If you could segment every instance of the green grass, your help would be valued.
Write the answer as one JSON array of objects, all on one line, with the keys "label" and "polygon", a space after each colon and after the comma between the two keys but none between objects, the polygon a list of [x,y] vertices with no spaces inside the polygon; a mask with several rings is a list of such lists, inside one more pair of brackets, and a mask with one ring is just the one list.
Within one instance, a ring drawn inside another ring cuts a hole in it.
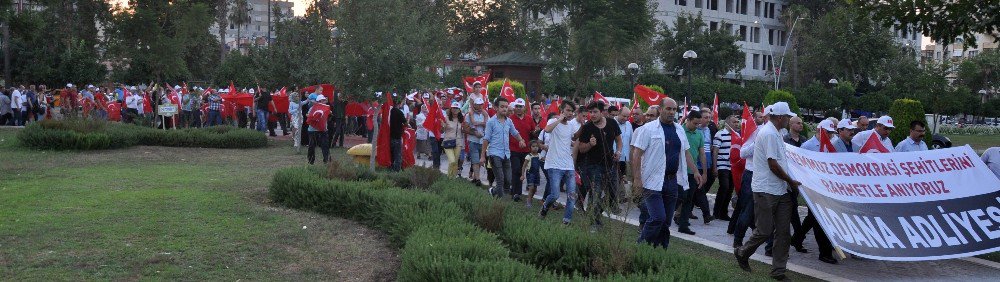
[{"label": "green grass", "polygon": [[944,135],[951,140],[954,147],[962,146],[968,144],[978,153],[980,154],[990,147],[995,147],[1000,146],[1000,136],[990,135]]},{"label": "green grass", "polygon": [[[275,168],[304,163],[304,156],[293,154],[290,147],[280,146],[250,150],[196,149],[149,147],[89,152],[58,152],[21,149],[12,130],[0,130],[0,172],[0,256],[0,280],[125,280],[148,279],[181,280],[343,280],[347,278],[393,279],[398,260],[383,235],[349,221],[276,208],[267,202],[265,192]],[[389,269],[373,270],[381,263],[389,264]]]}]

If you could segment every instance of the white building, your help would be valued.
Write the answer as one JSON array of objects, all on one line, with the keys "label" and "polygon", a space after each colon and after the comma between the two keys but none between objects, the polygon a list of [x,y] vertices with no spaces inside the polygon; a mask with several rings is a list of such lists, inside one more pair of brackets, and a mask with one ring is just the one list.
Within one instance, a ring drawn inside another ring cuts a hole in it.
[{"label": "white building", "polygon": [[[224,41],[230,49],[236,48],[238,42],[245,46],[248,45],[267,45],[270,41],[268,38],[268,31],[271,30],[271,40],[275,39],[276,35],[274,31],[275,23],[294,17],[293,7],[295,3],[285,0],[247,0],[249,7],[250,22],[239,27],[230,22]],[[210,28],[210,33],[218,37],[218,31],[217,26],[213,24]],[[269,12],[276,8],[280,10],[280,17],[277,18]],[[236,7],[230,6],[230,13],[233,13]],[[242,37],[237,41],[237,36]],[[271,17],[269,23],[269,13]]]}]

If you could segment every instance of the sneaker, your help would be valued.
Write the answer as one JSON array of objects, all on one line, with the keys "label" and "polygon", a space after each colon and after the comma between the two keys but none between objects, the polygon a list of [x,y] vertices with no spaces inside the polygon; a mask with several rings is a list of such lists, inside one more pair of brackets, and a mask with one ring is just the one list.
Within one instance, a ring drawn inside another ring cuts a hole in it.
[{"label": "sneaker", "polygon": [[692,215],[689,216],[689,219],[699,219],[698,217],[692,214]]},{"label": "sneaker", "polygon": [[539,215],[541,218],[545,218],[547,214],[548,210],[544,207],[544,204],[539,213]]},{"label": "sneaker", "polygon": [[775,275],[769,276],[773,279],[777,281],[790,281],[785,274],[778,274],[780,275]]},{"label": "sneaker", "polygon": [[800,244],[792,244],[792,246],[797,252],[804,253],[808,253],[808,249],[804,248],[804,246]]}]

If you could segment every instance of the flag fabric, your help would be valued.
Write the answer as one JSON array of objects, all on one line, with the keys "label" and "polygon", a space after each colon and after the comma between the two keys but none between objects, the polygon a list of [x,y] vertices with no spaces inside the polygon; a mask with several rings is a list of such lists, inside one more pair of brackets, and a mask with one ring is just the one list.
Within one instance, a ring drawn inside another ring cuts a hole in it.
[{"label": "flag fabric", "polygon": [[389,133],[389,121],[390,111],[393,105],[392,95],[386,95],[386,102],[382,104],[380,112],[379,134],[378,135],[377,144],[376,161],[379,166],[386,167],[390,167],[392,163]]},{"label": "flag fabric", "polygon": [[252,107],[254,102],[253,96],[247,93],[241,92],[231,92],[219,96],[229,102],[233,103],[239,106]]},{"label": "flag fabric", "polygon": [[610,103],[602,94],[602,93],[595,91],[593,96],[593,100],[602,102],[606,105],[610,105]]},{"label": "flag fabric", "polygon": [[283,87],[282,89],[275,93],[272,97],[273,104],[275,109],[273,112],[276,113],[287,113],[290,105],[289,97],[286,91],[286,87]]},{"label": "flag fabric", "polygon": [[144,93],[143,96],[143,113],[146,114],[152,114],[153,112],[151,100],[149,96],[149,93]]},{"label": "flag fabric", "polygon": [[684,102],[682,115],[680,120],[683,121],[687,118],[689,109],[688,102],[687,98],[685,98]]},{"label": "flag fabric", "polygon": [[713,120],[717,126],[719,124],[718,115],[719,114],[718,109],[719,102],[718,93],[715,93],[712,109],[713,115]]},{"label": "flag fabric", "polygon": [[186,82],[183,82],[182,85],[183,85],[181,90],[182,94],[186,94],[185,95],[189,94],[188,85],[187,87]]},{"label": "flag fabric", "polygon": [[510,80],[505,79],[502,87],[501,90],[500,96],[506,99],[509,103],[513,103],[517,98],[513,89],[509,81]]},{"label": "flag fabric", "polygon": [[561,97],[558,101],[554,100],[550,103],[546,110],[543,111],[545,112],[542,116],[542,121],[540,127],[544,129],[547,125],[548,117],[549,113],[554,113],[557,115],[561,114],[560,113],[560,107],[562,99]]},{"label": "flag fabric", "polygon": [[[634,94],[631,102],[632,104],[632,106],[630,110],[633,113],[638,110],[638,95],[636,94]],[[630,114],[628,118],[629,123],[630,122],[634,122],[634,119],[632,114]]]},{"label": "flag fabric", "polygon": [[114,121],[120,121],[121,119],[121,107],[119,103],[109,103],[107,106],[108,118],[109,120]]},{"label": "flag fabric", "polygon": [[652,106],[653,105],[659,105],[660,101],[667,96],[662,93],[660,93],[643,85],[635,85],[634,92],[648,104]]},{"label": "flag fabric", "polygon": [[443,115],[439,105],[436,101],[436,99],[429,99],[431,100],[430,104],[428,108],[428,115],[425,120],[422,126],[432,132],[436,138],[440,141],[442,138],[441,130],[442,130],[441,122],[445,119]]},{"label": "flag fabric", "polygon": [[818,136],[820,144],[820,152],[823,152],[836,153],[837,151],[830,140],[830,138],[828,135],[826,130],[820,129],[819,130]]},{"label": "flag fabric", "polygon": [[237,91],[232,81],[231,81],[229,86],[228,91],[229,94],[233,94],[237,93]]},{"label": "flag fabric", "polygon": [[330,114],[330,106],[326,104],[317,102],[312,105],[309,109],[309,113],[307,116],[307,124],[318,131],[327,131],[327,120]]},{"label": "flag fabric", "polygon": [[328,97],[332,101],[335,90],[335,87],[331,84],[320,84],[306,87],[299,90],[299,93],[305,93],[306,97],[309,94],[314,93],[317,87],[322,86],[323,90],[321,94]]},{"label": "flag fabric", "polygon": [[476,82],[480,82],[481,86],[481,93],[483,97],[487,97],[485,91],[487,87],[486,86],[492,73],[488,72],[479,76],[471,77],[464,77],[463,79],[467,93],[472,93],[474,88],[473,85]]},{"label": "flag fabric", "polygon": [[407,168],[413,166],[415,162],[414,150],[416,146],[416,134],[414,129],[406,127],[403,133],[402,147],[402,168]]},{"label": "flag fabric", "polygon": [[877,133],[872,133],[864,144],[859,150],[859,153],[889,153],[889,151],[882,143],[879,138]]},{"label": "flag fabric", "polygon": [[756,124],[748,106],[744,102],[741,124],[741,132],[731,132],[731,146],[730,157],[731,169],[735,191],[739,191],[741,187],[743,171],[745,171],[746,161],[740,157],[740,151],[743,144],[750,140],[756,130]]}]

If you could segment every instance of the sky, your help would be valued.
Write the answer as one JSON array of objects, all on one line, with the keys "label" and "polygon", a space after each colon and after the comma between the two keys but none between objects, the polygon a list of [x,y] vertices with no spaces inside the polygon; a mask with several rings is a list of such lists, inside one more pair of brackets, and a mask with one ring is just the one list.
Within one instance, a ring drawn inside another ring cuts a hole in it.
[{"label": "sky", "polygon": [[[307,8],[311,5],[314,0],[289,0],[294,3],[293,10],[296,16],[300,16],[304,15]],[[127,5],[128,0],[110,0],[111,4],[116,4]]]}]

